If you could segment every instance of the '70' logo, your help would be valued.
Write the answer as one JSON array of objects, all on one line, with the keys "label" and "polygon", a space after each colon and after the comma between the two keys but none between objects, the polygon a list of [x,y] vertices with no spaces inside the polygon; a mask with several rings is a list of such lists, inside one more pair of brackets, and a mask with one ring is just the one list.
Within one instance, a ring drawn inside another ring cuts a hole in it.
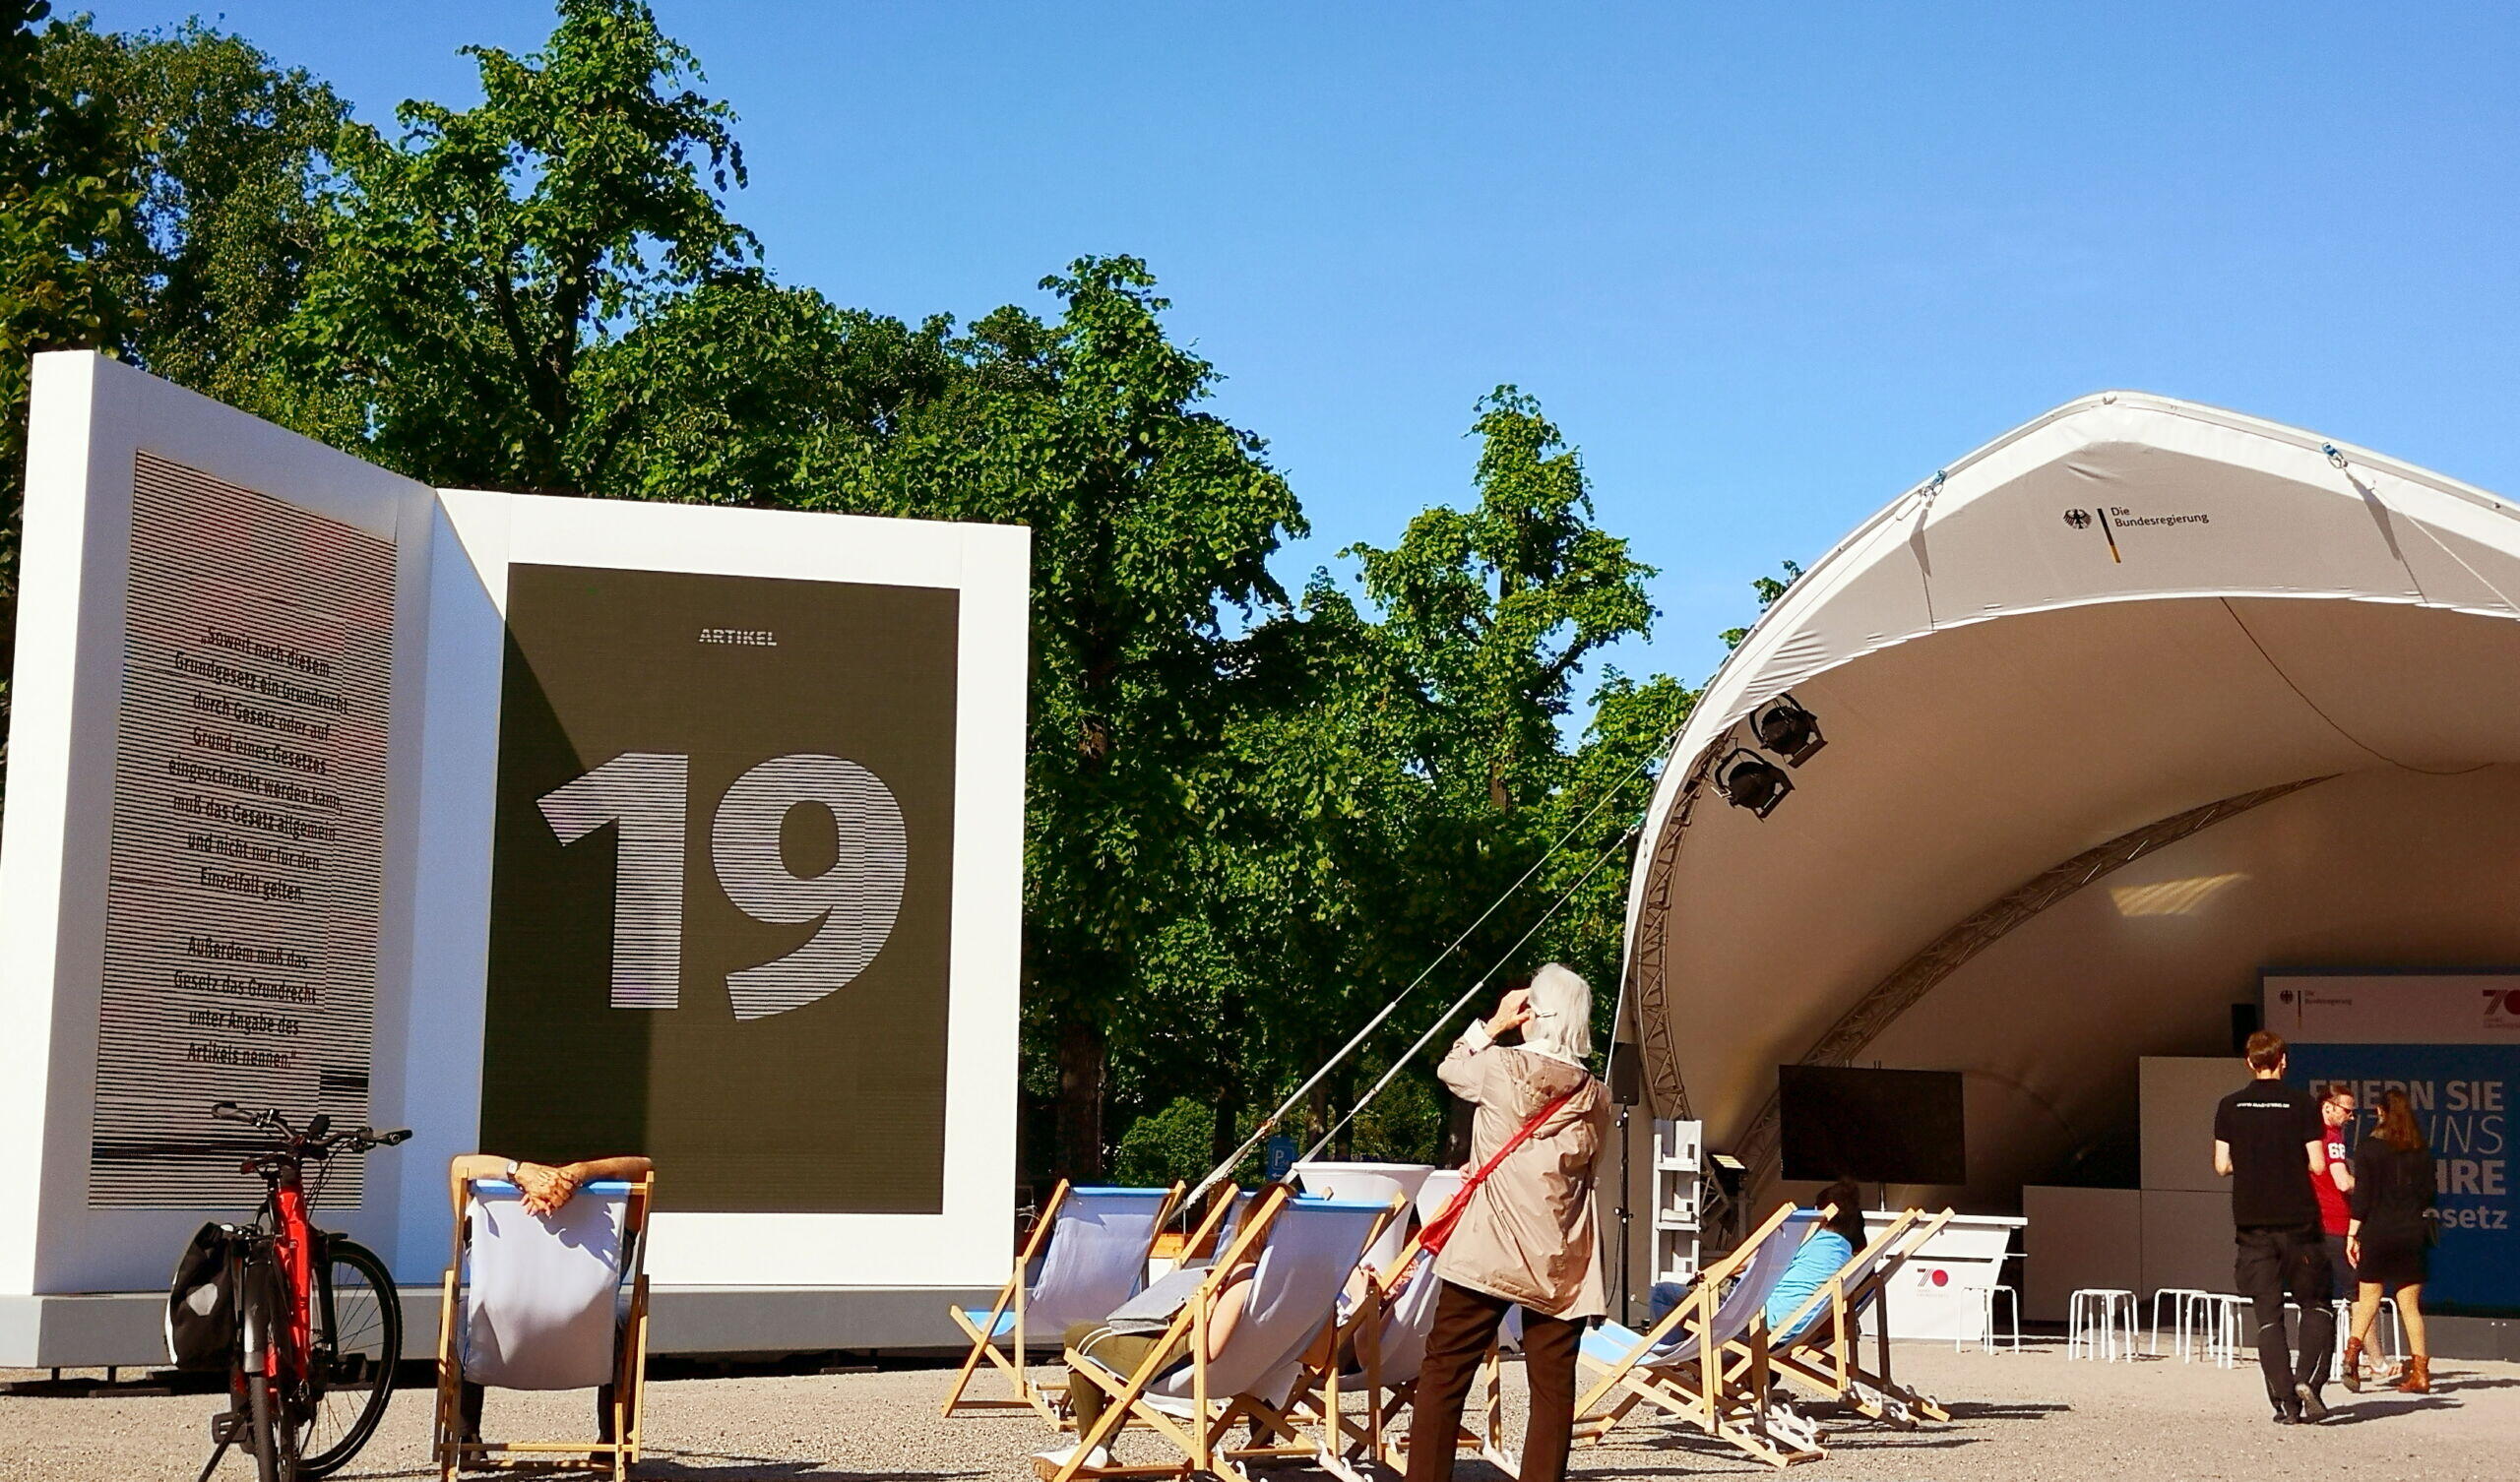
[{"label": "'70' logo", "polygon": [[[803,1007],[848,984],[873,959],[891,934],[902,900],[907,860],[906,833],[897,800],[881,779],[854,762],[826,755],[796,754],[766,761],[738,777],[720,801],[711,829],[711,856],[719,882],[732,903],[759,922],[790,925],[819,920],[814,936],[789,954],[726,975],[735,1018],[753,1019]],[[689,758],[673,754],[625,753],[537,800],[541,812],[564,846],[609,824],[618,824],[610,1005],[617,1009],[674,1009],[680,986]],[[791,874],[781,853],[781,820],[797,803],[821,804],[833,817],[840,840],[836,862],[810,879]]]}]

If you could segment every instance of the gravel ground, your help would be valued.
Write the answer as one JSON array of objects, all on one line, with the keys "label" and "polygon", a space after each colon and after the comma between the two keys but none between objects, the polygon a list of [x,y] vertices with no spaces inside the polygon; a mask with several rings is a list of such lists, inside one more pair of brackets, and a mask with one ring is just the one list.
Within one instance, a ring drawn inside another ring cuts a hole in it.
[{"label": "gravel ground", "polygon": [[[2161,1360],[2112,1365],[2063,1361],[2052,1345],[2000,1356],[1908,1343],[1895,1354],[1901,1378],[1940,1397],[1955,1411],[1952,1425],[1910,1434],[1878,1429],[1850,1416],[1832,1419],[1828,1457],[1795,1470],[1796,1476],[1897,1479],[2177,1478],[2353,1477],[2385,1479],[2512,1477],[2520,1463],[2520,1364],[2449,1363],[2436,1372],[2433,1396],[2333,1395],[2339,1412],[2325,1427],[2283,1430],[2266,1422],[2255,1373]],[[1019,1482],[1032,1476],[1024,1458],[1051,1439],[1026,1412],[986,1412],[943,1422],[934,1410],[949,1376],[933,1369],[845,1375],[669,1380],[651,1384],[650,1456],[640,1476],[695,1482],[852,1482],[883,1478]],[[206,1418],[219,1401],[205,1394],[76,1397],[0,1395],[0,1477],[68,1482],[192,1477],[207,1454]],[[1767,1473],[1767,1467],[1666,1424],[1629,1424],[1608,1447],[1576,1452],[1574,1475],[1598,1479]],[[434,1477],[426,1458],[429,1392],[400,1390],[379,1435],[345,1478]],[[583,1397],[493,1393],[486,1418],[491,1433],[579,1434],[591,1408]],[[1134,1436],[1122,1450],[1123,1460],[1158,1460],[1154,1441]],[[1502,1482],[1492,1467],[1466,1461],[1462,1478]],[[231,1457],[220,1475],[249,1478],[251,1468]],[[1321,1482],[1326,1473],[1291,1467],[1280,1475]],[[1519,1397],[1519,1376],[1507,1376],[1509,1405]]]}]

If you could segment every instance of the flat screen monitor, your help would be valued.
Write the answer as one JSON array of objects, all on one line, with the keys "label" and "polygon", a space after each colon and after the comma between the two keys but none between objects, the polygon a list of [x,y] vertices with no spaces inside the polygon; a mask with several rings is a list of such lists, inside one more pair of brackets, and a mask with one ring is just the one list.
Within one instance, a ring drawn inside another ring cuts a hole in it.
[{"label": "flat screen monitor", "polygon": [[1790,1180],[1829,1181],[1851,1177],[1862,1182],[1919,1185],[1958,1185],[1967,1183],[1961,1073],[1790,1065],[1780,1067],[1779,1109],[1783,1176]]}]

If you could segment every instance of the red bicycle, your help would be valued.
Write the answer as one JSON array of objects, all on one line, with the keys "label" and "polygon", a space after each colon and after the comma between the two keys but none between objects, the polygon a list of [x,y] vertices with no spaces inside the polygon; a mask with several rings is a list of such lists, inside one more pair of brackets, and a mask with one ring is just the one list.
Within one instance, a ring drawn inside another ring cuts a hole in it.
[{"label": "red bicycle", "polygon": [[249,1154],[239,1169],[262,1177],[267,1195],[253,1224],[210,1226],[196,1243],[214,1242],[219,1280],[232,1304],[232,1334],[226,1337],[230,1408],[213,1419],[214,1451],[200,1477],[206,1482],[231,1445],[241,1445],[254,1456],[259,1482],[290,1482],[327,1476],[346,1463],[375,1433],[391,1395],[394,1370],[402,1355],[402,1313],[397,1289],[384,1263],[364,1246],[312,1225],[309,1215],[335,1158],[406,1142],[410,1130],[379,1132],[369,1126],[335,1134],[321,1113],[299,1131],[278,1111],[247,1113],[231,1101],[213,1106],[214,1118],[247,1124],[272,1135],[275,1145]]}]

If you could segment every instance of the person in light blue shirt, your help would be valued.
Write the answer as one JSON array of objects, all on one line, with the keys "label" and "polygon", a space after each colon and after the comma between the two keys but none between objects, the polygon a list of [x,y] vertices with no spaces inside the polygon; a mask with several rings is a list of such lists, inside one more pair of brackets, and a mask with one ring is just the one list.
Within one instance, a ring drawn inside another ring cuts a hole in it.
[{"label": "person in light blue shirt", "polygon": [[1784,1324],[1852,1260],[1866,1238],[1859,1187],[1852,1180],[1840,1180],[1820,1193],[1816,1206],[1836,1206],[1825,1224],[1805,1238],[1764,1309],[1772,1343],[1781,1343],[1799,1335],[1829,1313],[1828,1302],[1814,1303],[1789,1330]]}]

